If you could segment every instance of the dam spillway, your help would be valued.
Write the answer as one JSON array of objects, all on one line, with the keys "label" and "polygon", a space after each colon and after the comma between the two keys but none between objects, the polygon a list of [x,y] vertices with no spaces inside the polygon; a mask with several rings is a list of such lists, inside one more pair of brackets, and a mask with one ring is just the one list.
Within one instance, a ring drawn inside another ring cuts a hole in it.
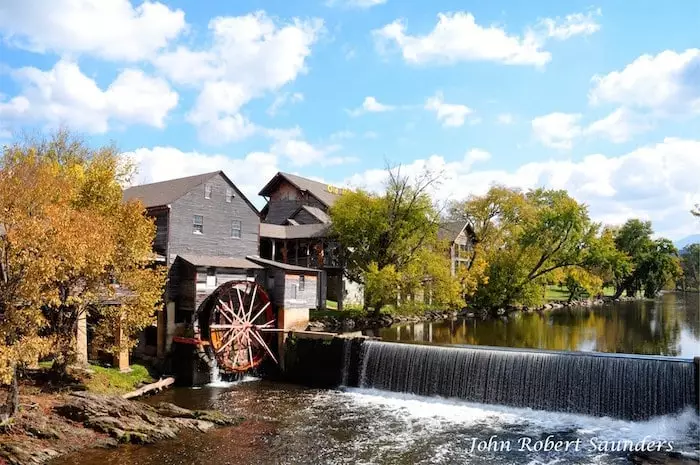
[{"label": "dam spillway", "polygon": [[637,420],[679,412],[688,407],[697,407],[697,373],[693,361],[674,358],[574,352],[560,352],[480,347],[448,347],[372,341],[367,341],[360,345],[357,384],[361,387],[427,396],[437,396],[462,399],[472,402],[491,404]]}]

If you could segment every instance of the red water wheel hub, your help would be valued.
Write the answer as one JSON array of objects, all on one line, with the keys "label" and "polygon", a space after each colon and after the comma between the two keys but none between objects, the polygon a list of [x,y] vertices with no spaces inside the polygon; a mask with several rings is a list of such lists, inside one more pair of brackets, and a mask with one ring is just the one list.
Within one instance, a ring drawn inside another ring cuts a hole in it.
[{"label": "red water wheel hub", "polygon": [[275,318],[270,300],[264,289],[255,282],[244,281],[228,282],[219,287],[210,297],[210,310],[208,322],[210,344],[220,368],[228,372],[245,372],[259,365],[268,354],[276,363],[277,361],[270,347],[275,325]]}]

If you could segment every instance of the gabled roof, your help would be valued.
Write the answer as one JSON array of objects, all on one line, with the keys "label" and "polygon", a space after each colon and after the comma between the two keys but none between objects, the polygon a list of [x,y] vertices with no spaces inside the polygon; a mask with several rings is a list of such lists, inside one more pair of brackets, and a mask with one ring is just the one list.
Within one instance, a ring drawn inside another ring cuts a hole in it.
[{"label": "gabled roof", "polygon": [[447,240],[453,243],[461,233],[467,228],[467,234],[471,234],[471,227],[468,222],[464,221],[454,221],[452,222],[447,222],[439,224],[438,235],[439,240]]},{"label": "gabled roof", "polygon": [[265,223],[260,223],[259,236],[262,237],[278,239],[299,239],[323,237],[327,236],[329,232],[329,225],[321,223],[313,224],[287,225],[280,225]]},{"label": "gabled roof", "polygon": [[303,210],[307,212],[321,223],[326,224],[330,224],[331,220],[328,214],[319,208],[307,205],[303,205],[297,209],[291,216],[291,218],[295,218],[296,214]]},{"label": "gabled roof", "polygon": [[208,256],[184,254],[182,255],[178,255],[178,257],[194,266],[207,267],[227,268],[250,269],[262,269],[262,266],[259,265],[244,258],[240,258],[220,256]]},{"label": "gabled roof", "polygon": [[260,258],[259,256],[247,256],[246,259],[256,263],[262,266],[278,268],[286,271],[299,272],[306,272],[318,274],[321,270],[317,269],[288,264],[272,260]]},{"label": "gabled roof", "polygon": [[221,175],[230,185],[236,189],[237,193],[250,207],[254,211],[259,214],[257,209],[245,196],[225,174],[222,170],[212,172],[154,183],[139,185],[128,188],[123,191],[123,200],[126,201],[138,199],[143,203],[146,208],[151,208],[165,206],[171,204],[198,186],[203,184],[218,175]]},{"label": "gabled roof", "polygon": [[327,207],[332,206],[339,197],[341,193],[333,193],[328,184],[323,183],[299,176],[282,172],[278,172],[262,189],[258,195],[269,197],[281,181],[285,180],[303,192],[307,192],[313,196]]}]

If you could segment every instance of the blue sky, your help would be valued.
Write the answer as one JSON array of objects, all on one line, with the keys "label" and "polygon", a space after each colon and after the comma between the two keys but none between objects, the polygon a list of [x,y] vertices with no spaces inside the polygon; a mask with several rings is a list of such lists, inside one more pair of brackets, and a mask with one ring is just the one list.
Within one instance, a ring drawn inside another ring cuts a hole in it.
[{"label": "blue sky", "polygon": [[0,1],[0,142],[9,140],[21,130],[67,126],[97,144],[112,141],[140,164],[139,183],[222,169],[252,198],[278,169],[338,184],[380,188],[386,163],[402,163],[411,174],[429,168],[445,173],[434,195],[442,201],[483,193],[494,182],[528,189],[543,186],[568,189],[601,222],[620,223],[632,216],[652,219],[658,232],[676,238],[697,232],[700,226],[687,212],[700,198],[700,117],[699,2],[677,0],[670,9],[661,2],[487,2],[366,0],[271,1],[147,2],[121,0]]}]

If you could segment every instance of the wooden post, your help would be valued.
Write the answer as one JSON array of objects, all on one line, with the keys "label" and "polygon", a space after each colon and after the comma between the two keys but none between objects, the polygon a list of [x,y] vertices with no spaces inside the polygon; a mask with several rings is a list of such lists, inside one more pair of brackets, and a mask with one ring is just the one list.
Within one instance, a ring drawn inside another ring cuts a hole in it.
[{"label": "wooden post", "polygon": [[87,365],[88,363],[87,331],[87,326],[86,311],[81,310],[77,319],[76,340],[76,363],[79,365]]},{"label": "wooden post", "polygon": [[127,372],[131,371],[129,361],[129,351],[127,347],[127,335],[123,332],[122,321],[117,321],[115,329],[115,344],[119,346],[119,351],[114,356],[113,365],[122,372]]},{"label": "wooden post", "polygon": [[166,319],[167,313],[165,309],[161,309],[157,314],[157,356],[159,359],[163,359],[166,353],[165,348],[166,335],[167,331],[167,324]]}]

